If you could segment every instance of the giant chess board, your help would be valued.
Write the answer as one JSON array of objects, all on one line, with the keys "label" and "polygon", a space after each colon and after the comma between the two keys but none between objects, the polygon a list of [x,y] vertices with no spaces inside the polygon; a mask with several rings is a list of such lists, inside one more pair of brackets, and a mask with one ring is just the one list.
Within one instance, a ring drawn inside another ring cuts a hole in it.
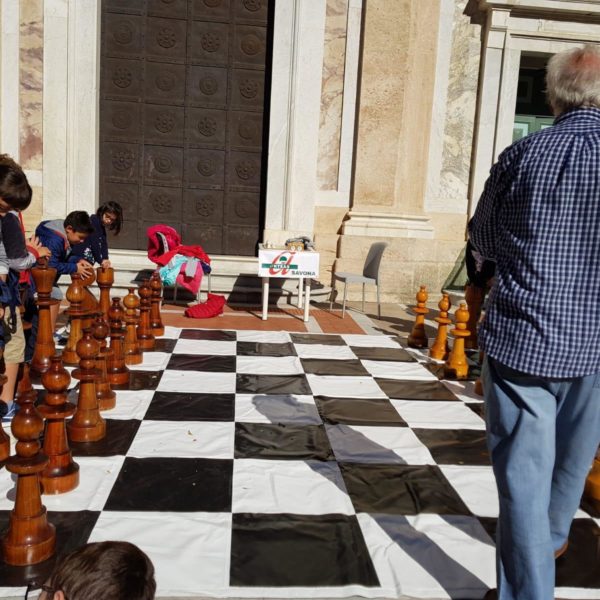
[{"label": "giant chess board", "polygon": [[[132,369],[132,389],[117,392],[117,408],[106,412],[107,436],[102,442],[71,445],[81,471],[81,486],[67,494],[42,498],[57,529],[57,558],[88,541],[119,539],[134,542],[149,554],[157,570],[158,596],[273,597],[370,597],[481,598],[495,583],[493,535],[499,506],[486,448],[481,399],[472,394],[472,382],[441,382],[422,354],[404,349],[400,340],[389,336],[292,334],[281,332],[228,331],[168,328],[153,352],[144,353],[144,363]],[[569,550],[557,563],[557,596],[564,598],[600,598],[600,515],[582,506],[573,525]],[[43,579],[52,567],[51,561],[26,570],[0,564],[0,597],[22,594],[25,579]],[[0,529],[5,530],[14,499],[14,481],[4,468],[0,472]]]}]

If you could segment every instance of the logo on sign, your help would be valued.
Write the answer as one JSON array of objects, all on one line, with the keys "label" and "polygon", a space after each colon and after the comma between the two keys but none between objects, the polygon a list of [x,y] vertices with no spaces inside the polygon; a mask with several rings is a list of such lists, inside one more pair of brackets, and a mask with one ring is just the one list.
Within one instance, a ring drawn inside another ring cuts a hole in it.
[{"label": "logo on sign", "polygon": [[270,263],[264,263],[260,266],[264,269],[269,269],[269,273],[273,276],[278,274],[285,275],[291,270],[298,270],[298,265],[292,263],[293,258],[296,253],[294,252],[282,252]]}]

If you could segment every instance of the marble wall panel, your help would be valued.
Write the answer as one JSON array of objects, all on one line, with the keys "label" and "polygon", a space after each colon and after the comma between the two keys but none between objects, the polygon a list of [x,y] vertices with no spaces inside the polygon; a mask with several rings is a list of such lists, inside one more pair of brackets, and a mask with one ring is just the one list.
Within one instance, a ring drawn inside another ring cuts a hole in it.
[{"label": "marble wall panel", "polygon": [[19,73],[19,163],[26,169],[40,170],[42,166],[42,155],[43,149],[42,136],[43,82],[43,0],[20,0],[19,9],[20,9]]},{"label": "marble wall panel", "polygon": [[464,13],[467,0],[455,0],[454,26],[448,87],[446,120],[444,132],[442,163],[438,201],[449,204],[446,209],[454,207],[456,211],[466,209],[469,181],[479,73],[481,41],[481,26],[473,23]]},{"label": "marble wall panel", "polygon": [[327,0],[322,81],[318,166],[318,185],[320,190],[336,190],[338,186],[338,180],[344,85],[348,12],[348,0]]}]

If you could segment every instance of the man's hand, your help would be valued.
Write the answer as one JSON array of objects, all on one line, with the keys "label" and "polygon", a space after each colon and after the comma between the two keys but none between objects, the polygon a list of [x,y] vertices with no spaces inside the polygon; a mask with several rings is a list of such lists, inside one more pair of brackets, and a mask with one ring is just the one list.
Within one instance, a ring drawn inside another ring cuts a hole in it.
[{"label": "man's hand", "polygon": [[111,263],[110,260],[107,259],[103,259],[101,263],[101,267],[104,269],[109,268],[111,267]]},{"label": "man's hand", "polygon": [[39,258],[48,258],[52,255],[50,249],[44,246],[40,246],[37,250]]},{"label": "man's hand", "polygon": [[84,260],[80,260],[77,264],[77,273],[83,277],[88,277],[92,275],[93,273],[93,267],[88,262]]}]

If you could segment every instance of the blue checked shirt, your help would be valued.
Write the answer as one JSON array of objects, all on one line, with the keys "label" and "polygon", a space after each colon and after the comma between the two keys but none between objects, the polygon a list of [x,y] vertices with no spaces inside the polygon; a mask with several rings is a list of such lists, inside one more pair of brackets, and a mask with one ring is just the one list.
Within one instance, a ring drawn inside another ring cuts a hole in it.
[{"label": "blue checked shirt", "polygon": [[496,282],[491,292],[480,335],[481,347],[490,356],[509,367],[535,375],[560,378],[578,377],[600,371],[600,108],[579,108],[557,117],[553,126],[525,137],[506,149],[493,167],[474,215],[469,225],[470,239],[477,250],[485,257],[497,261]]}]

